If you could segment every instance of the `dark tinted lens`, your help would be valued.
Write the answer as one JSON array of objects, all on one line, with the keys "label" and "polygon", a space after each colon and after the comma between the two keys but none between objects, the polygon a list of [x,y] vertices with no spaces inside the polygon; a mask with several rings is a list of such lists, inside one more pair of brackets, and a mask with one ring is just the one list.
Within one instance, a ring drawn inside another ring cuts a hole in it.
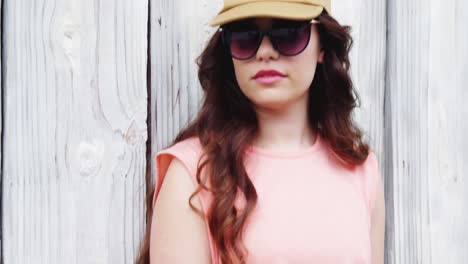
[{"label": "dark tinted lens", "polygon": [[260,33],[255,30],[241,30],[237,31],[233,31],[229,32],[229,36],[230,52],[233,57],[241,59],[245,59],[251,57],[255,52],[257,48],[259,43]]},{"label": "dark tinted lens", "polygon": [[308,44],[310,36],[310,24],[301,24],[303,25],[289,26],[284,26],[278,27],[273,29],[271,33],[271,40],[274,45],[279,52],[285,55],[295,55],[301,52],[305,49]]}]

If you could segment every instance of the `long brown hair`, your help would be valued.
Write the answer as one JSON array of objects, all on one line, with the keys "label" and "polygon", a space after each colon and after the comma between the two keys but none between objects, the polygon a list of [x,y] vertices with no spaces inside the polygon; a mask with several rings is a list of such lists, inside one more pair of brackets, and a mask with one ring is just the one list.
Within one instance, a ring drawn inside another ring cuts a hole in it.
[{"label": "long brown hair", "polygon": [[[199,164],[196,177],[199,185],[188,201],[192,209],[203,216],[192,204],[192,198],[203,189],[208,190],[200,176],[201,169],[206,166],[208,170],[210,189],[214,198],[207,212],[210,231],[222,263],[244,263],[247,252],[242,242],[242,231],[247,218],[254,208],[257,200],[257,193],[243,165],[243,154],[249,144],[253,142],[257,132],[257,117],[251,102],[241,91],[235,77],[232,59],[223,49],[218,30],[210,39],[205,49],[197,59],[198,75],[204,94],[204,100],[196,118],[188,126],[179,133],[171,145],[193,136],[199,137],[203,150],[204,162]],[[350,66],[348,55],[353,43],[350,33],[350,27],[341,25],[325,11],[316,19],[321,23],[317,24],[321,46],[324,50],[324,59],[322,64],[317,64],[316,74],[309,90],[309,99],[308,110],[310,126],[328,142],[333,154],[343,163],[348,166],[361,165],[367,157],[370,148],[362,139],[362,133],[352,120],[352,110],[358,106],[359,98],[354,88],[348,71]],[[137,261],[138,264],[149,263],[149,243],[152,211],[151,203],[155,187],[147,196],[148,210],[147,228]],[[246,201],[243,210],[239,210],[234,206],[235,200],[239,194]]]}]

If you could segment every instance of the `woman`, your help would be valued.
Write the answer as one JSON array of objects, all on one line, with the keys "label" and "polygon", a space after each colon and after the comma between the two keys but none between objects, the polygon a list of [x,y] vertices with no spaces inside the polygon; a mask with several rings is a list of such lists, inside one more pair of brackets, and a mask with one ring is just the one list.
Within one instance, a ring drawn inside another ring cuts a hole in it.
[{"label": "woman", "polygon": [[225,0],[224,7],[210,25],[220,27],[210,40],[198,60],[199,70],[198,74],[204,94],[204,101],[196,119],[185,129],[180,132],[171,146],[157,153],[157,182],[152,197],[154,210],[137,263],[383,263],[385,214],[384,195],[376,156],[362,138],[362,133],[352,120],[351,112],[358,104],[348,71],[349,67],[348,54],[352,44],[348,26],[344,27],[331,17],[329,1],[312,0],[304,1],[259,1]]}]

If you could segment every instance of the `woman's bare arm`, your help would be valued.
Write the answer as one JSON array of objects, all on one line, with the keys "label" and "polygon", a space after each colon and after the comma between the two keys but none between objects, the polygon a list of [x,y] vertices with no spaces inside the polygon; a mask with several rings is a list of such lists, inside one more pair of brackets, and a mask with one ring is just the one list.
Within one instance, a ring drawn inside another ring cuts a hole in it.
[{"label": "woman's bare arm", "polygon": [[[168,168],[154,207],[153,213],[150,242],[150,264],[173,264],[184,263],[205,264],[210,263],[210,249],[204,220],[191,209],[188,203],[189,196],[194,192],[195,188],[191,177],[182,162],[178,158],[173,158]],[[191,200],[195,207],[201,209],[200,201],[198,196]]]}]

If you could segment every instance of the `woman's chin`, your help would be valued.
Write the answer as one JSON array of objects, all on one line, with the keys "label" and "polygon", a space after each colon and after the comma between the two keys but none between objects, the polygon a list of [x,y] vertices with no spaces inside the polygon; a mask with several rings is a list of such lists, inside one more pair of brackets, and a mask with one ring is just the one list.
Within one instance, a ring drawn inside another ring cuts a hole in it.
[{"label": "woman's chin", "polygon": [[264,97],[256,100],[252,100],[257,108],[267,109],[274,110],[280,110],[284,108],[288,105],[289,101],[287,98],[283,97],[272,97],[266,98]]},{"label": "woman's chin", "polygon": [[249,98],[258,108],[262,108],[274,110],[279,110],[287,108],[291,105],[304,102],[306,105],[307,97],[307,93],[297,94],[293,94],[288,91],[283,90],[279,89],[274,89],[259,91],[253,95],[249,96]]}]

